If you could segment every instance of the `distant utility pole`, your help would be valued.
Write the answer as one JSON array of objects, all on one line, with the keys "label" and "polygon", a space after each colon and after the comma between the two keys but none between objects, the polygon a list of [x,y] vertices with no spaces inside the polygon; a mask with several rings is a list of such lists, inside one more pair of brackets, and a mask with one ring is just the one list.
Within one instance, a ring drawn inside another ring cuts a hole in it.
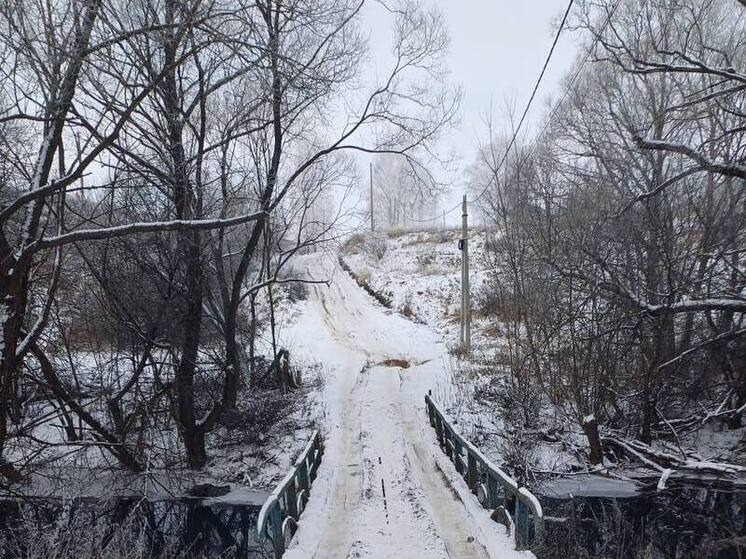
[{"label": "distant utility pole", "polygon": [[374,231],[374,209],[373,186],[373,164],[372,161],[369,165],[370,199],[370,225],[371,231]]},{"label": "distant utility pole", "polygon": [[463,347],[468,351],[470,350],[471,341],[470,330],[471,313],[470,304],[469,268],[468,233],[468,225],[467,196],[464,194],[462,204],[462,237],[460,242],[460,246],[462,253],[462,282],[461,305],[461,333],[460,340]]}]

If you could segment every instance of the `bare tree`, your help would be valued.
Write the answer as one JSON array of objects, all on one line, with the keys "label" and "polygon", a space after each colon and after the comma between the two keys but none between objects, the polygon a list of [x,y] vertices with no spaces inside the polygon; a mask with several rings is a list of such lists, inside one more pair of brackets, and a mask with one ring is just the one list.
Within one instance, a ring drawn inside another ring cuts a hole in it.
[{"label": "bare tree", "polygon": [[[29,437],[42,415],[12,429],[30,409],[25,403],[29,390],[43,390],[63,423],[68,441],[102,447],[128,468],[140,470],[143,432],[155,425],[163,409],[171,409],[190,467],[202,467],[207,461],[206,435],[227,411],[235,409],[243,371],[240,309],[273,283],[290,281],[280,273],[295,252],[334,237],[332,220],[313,219],[312,210],[333,186],[349,187],[352,165],[344,152],[394,152],[414,163],[453,117],[459,95],[438,83],[443,71],[438,57],[447,42],[439,16],[407,1],[390,7],[395,26],[393,67],[383,81],[351,103],[345,126],[334,132],[323,115],[339,109],[338,99],[348,94],[363,61],[365,46],[358,29],[362,2],[275,0],[247,4],[234,0],[181,0],[125,2],[78,1],[65,3],[38,0],[32,3],[6,2],[0,11],[3,32],[0,48],[5,55],[0,122],[3,143],[10,148],[2,156],[0,259],[3,341],[0,368],[0,457],[12,437]],[[114,377],[101,366],[95,398],[84,400],[94,380],[70,358],[87,343],[117,371]],[[76,274],[90,299],[74,291],[69,278]],[[17,469],[3,460],[3,475],[17,480]],[[100,339],[95,345],[87,337],[98,327]],[[222,339],[225,352],[214,350]]]},{"label": "bare tree", "polygon": [[581,26],[592,31],[591,66],[573,71],[572,88],[550,115],[543,134],[532,144],[516,147],[501,168],[499,142],[488,148],[473,174],[479,188],[486,184],[484,211],[496,228],[491,263],[497,312],[509,328],[512,372],[517,379],[528,371],[551,403],[575,419],[588,436],[591,463],[602,461],[600,423],[626,430],[647,444],[656,436],[670,436],[669,420],[688,422],[692,406],[709,406],[724,413],[712,415],[739,425],[744,409],[744,377],[738,372],[743,359],[744,270],[741,260],[744,248],[743,179],[740,173],[746,147],[743,124],[745,95],[736,65],[744,58],[744,12],[738,5],[702,0],[624,3],[615,11],[605,3],[583,2],[579,14]]}]

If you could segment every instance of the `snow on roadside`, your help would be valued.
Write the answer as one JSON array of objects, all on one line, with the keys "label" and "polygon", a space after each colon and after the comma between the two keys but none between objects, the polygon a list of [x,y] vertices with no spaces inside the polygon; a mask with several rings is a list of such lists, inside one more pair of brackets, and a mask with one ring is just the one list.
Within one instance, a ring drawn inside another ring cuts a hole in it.
[{"label": "snow on roadside", "polygon": [[[408,233],[390,237],[383,235],[372,250],[364,243],[348,242],[342,257],[358,276],[369,282],[372,288],[386,295],[392,300],[393,308],[405,315],[428,324],[444,336],[458,332],[458,321],[460,313],[460,263],[461,255],[457,245],[459,233],[453,230],[439,232]],[[478,291],[487,274],[478,265],[472,268],[471,279],[474,292]],[[486,237],[483,233],[476,233],[470,240],[470,248],[475,254],[481,252]]]},{"label": "snow on roadside", "polygon": [[[557,410],[538,394],[533,395],[510,383],[507,368],[507,347],[498,322],[482,313],[480,292],[490,279],[486,260],[490,234],[485,230],[474,230],[470,236],[472,315],[472,352],[466,357],[458,351],[461,255],[457,244],[460,230],[443,231],[401,232],[354,235],[343,247],[342,257],[355,275],[363,279],[372,289],[383,294],[393,302],[393,308],[415,320],[425,322],[437,332],[451,349],[451,358],[434,392],[435,399],[458,421],[460,431],[498,464],[529,465],[538,479],[586,470],[587,439],[576,421]],[[718,430],[713,426],[706,426],[690,434],[680,435],[681,442],[705,462],[710,459],[720,461],[724,455],[736,463],[743,463],[734,452],[743,436],[739,431]],[[521,427],[521,418],[506,421],[506,409],[514,402],[529,397],[538,398],[532,428]],[[679,450],[670,442],[658,440],[651,445],[655,451],[677,454]],[[641,475],[640,464],[631,461],[618,473],[629,476]]]},{"label": "snow on roadside", "polygon": [[460,431],[497,463],[504,463],[514,451],[526,455],[536,469],[547,471],[567,471],[581,466],[576,450],[584,445],[582,432],[575,426],[553,416],[550,409],[542,410],[548,425],[561,424],[564,431],[561,437],[551,433],[544,435],[530,448],[521,444],[523,433],[508,433],[498,409],[502,404],[494,399],[497,394],[507,393],[505,368],[500,362],[505,342],[494,322],[479,312],[480,293],[490,277],[485,260],[485,249],[489,241],[487,230],[470,231],[470,274],[472,309],[472,353],[466,358],[459,354],[458,347],[460,313],[461,255],[458,245],[460,230],[380,233],[373,238],[368,234],[353,236],[343,247],[342,257],[354,274],[366,281],[371,288],[391,299],[393,308],[404,315],[425,323],[438,333],[451,350],[451,358],[434,391],[434,396],[459,423]]},{"label": "snow on roadside", "polygon": [[[298,358],[324,362],[324,416],[325,454],[299,529],[286,556],[291,559],[315,557],[531,557],[516,553],[503,528],[489,518],[446,460],[436,442],[424,410],[424,394],[436,385],[448,353],[435,332],[379,306],[336,265],[336,257],[328,255],[329,262],[321,264],[318,258],[306,260],[309,275],[332,274],[330,286],[314,286],[314,299],[294,324],[283,332],[282,340]],[[436,469],[435,463],[453,483],[450,489]]]}]

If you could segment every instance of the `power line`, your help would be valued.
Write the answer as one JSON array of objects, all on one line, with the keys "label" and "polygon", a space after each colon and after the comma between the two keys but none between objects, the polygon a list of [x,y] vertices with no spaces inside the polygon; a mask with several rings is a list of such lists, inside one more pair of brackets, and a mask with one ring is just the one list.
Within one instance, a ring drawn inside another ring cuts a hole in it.
[{"label": "power line", "polygon": [[584,66],[589,60],[591,55],[614,14],[620,5],[622,0],[617,0],[610,12],[607,13],[607,17],[579,65],[570,80],[561,98],[554,106],[552,111],[537,135],[536,140],[530,154],[534,153],[538,145],[538,141],[549,126],[572,89]]},{"label": "power line", "polygon": [[[514,144],[518,134],[520,131],[540,85],[559,39],[560,35],[563,30],[572,7],[575,0],[570,0],[564,13],[563,18],[558,29],[531,94],[517,126],[513,133],[506,151],[498,165],[495,174],[499,171],[507,158],[510,150]],[[452,212],[461,207],[461,202],[440,215],[431,218],[420,220],[414,221],[420,223],[432,221]],[[486,192],[490,185],[489,182],[473,201],[478,201]]]},{"label": "power line", "polygon": [[[494,173],[498,173],[507,159],[509,153],[515,142],[539,87],[552,56],[561,33],[571,10],[574,0],[570,0],[549,52],[547,56],[541,71],[528,102],[519,121],[518,125],[513,133],[507,148]],[[485,194],[491,184],[489,182],[473,201],[478,201]]]},{"label": "power line", "polygon": [[[575,83],[585,65],[588,61],[602,35],[623,0],[617,0],[612,9],[608,12],[605,20],[585,55],[572,76],[561,98],[554,106],[552,111],[537,135],[531,154],[538,148],[538,140],[543,134],[551,123],[567,97],[572,90]],[[512,136],[510,142],[493,175],[500,171],[507,158],[520,130],[531,105],[565,24],[574,0],[570,0],[561,23],[533,91],[517,127]],[[437,216],[431,218],[415,221],[419,223],[433,221],[451,213],[461,207],[461,202]],[[491,179],[473,201],[479,201],[493,183]]]}]

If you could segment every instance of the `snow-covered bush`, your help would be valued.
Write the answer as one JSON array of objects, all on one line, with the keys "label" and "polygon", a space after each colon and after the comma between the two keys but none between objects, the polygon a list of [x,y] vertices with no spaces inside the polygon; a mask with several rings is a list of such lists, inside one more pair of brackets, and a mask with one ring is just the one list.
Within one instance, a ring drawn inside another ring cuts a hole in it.
[{"label": "snow-covered bush", "polygon": [[369,268],[367,267],[362,267],[356,274],[357,278],[361,281],[366,282],[366,283],[370,281],[371,277],[371,273]]},{"label": "snow-covered bush", "polygon": [[363,248],[366,253],[374,257],[378,260],[381,260],[387,252],[388,246],[386,238],[382,236],[369,236],[366,240]]},{"label": "snow-covered bush", "polygon": [[285,288],[288,301],[292,303],[306,300],[308,296],[308,289],[307,284],[301,281],[292,281],[287,283]]},{"label": "snow-covered bush", "polygon": [[344,244],[344,249],[351,254],[357,254],[361,252],[362,248],[365,244],[366,240],[366,235],[362,233],[355,233],[348,238]]}]

